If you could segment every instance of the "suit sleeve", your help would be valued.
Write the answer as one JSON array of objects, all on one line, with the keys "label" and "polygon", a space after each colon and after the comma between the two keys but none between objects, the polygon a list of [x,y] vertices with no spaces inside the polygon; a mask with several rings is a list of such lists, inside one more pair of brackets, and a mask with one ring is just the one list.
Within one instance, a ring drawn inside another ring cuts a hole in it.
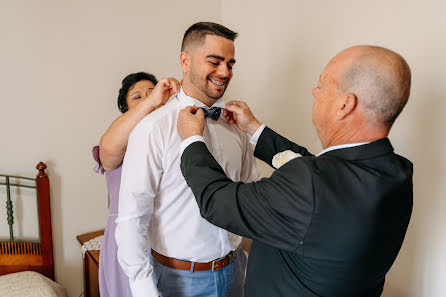
[{"label": "suit sleeve", "polygon": [[255,149],[254,153],[255,157],[256,157],[270,165],[272,168],[272,160],[275,154],[282,152],[286,150],[290,150],[303,156],[314,156],[305,148],[294,143],[283,137],[266,126],[265,128],[260,136]]},{"label": "suit sleeve", "polygon": [[314,197],[312,187],[312,179],[310,171],[304,160],[300,158],[290,161],[274,172],[271,178],[264,178],[259,181],[251,183],[232,182],[225,174],[223,170],[215,160],[203,142],[196,142],[191,144],[184,150],[181,161],[181,170],[197,201],[202,216],[211,223],[238,235],[245,236],[272,246],[291,251],[295,251],[303,240],[310,224],[314,206]]}]

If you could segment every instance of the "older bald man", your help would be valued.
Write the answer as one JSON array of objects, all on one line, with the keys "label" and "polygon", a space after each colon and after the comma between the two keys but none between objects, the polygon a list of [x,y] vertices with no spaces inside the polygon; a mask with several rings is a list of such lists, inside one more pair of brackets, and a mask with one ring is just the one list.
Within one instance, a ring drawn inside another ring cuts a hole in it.
[{"label": "older bald man", "polygon": [[181,111],[178,120],[178,131],[183,140],[181,169],[195,196],[203,217],[210,222],[234,233],[253,238],[246,282],[246,296],[376,297],[381,295],[385,278],[401,247],[411,215],[413,194],[412,185],[413,166],[411,162],[395,153],[387,136],[393,124],[409,98],[411,76],[409,66],[401,56],[385,48],[370,46],[356,46],[343,51],[330,60],[321,75],[317,87],[313,89],[314,104],[312,117],[324,150],[315,155],[264,126],[254,116],[244,102],[229,102],[224,113],[227,120],[252,136],[251,140],[256,146],[254,155],[272,166],[275,154],[289,150],[285,155],[300,156],[290,160],[274,172],[272,176],[253,183],[235,183],[227,178],[200,138],[203,130],[203,113],[193,106]]}]

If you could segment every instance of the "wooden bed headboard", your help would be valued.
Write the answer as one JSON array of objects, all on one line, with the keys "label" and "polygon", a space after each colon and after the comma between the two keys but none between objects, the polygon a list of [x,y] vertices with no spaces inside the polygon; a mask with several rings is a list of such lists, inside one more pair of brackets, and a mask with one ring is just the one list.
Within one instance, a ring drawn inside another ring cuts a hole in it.
[{"label": "wooden bed headboard", "polygon": [[[41,161],[36,167],[39,171],[36,178],[31,178],[16,176],[0,175],[0,186],[6,186],[7,200],[6,205],[8,226],[9,224],[10,237],[9,241],[0,241],[0,275],[23,271],[36,271],[54,280],[53,248],[52,243],[51,213],[50,210],[50,196],[49,179],[45,172],[47,166]],[[18,187],[35,188],[38,208],[39,232],[39,240],[14,240],[13,227],[14,220],[12,203],[10,197],[10,187]],[[11,183],[9,179],[35,181],[34,185],[26,185],[19,183]]]}]

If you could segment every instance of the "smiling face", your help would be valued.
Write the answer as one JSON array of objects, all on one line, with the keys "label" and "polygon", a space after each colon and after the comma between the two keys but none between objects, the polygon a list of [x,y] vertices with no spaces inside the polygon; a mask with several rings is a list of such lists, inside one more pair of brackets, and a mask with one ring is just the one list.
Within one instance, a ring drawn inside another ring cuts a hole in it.
[{"label": "smiling face", "polygon": [[182,52],[181,57],[184,79],[183,86],[185,90],[186,94],[199,100],[206,104],[210,105],[218,99],[222,97],[233,75],[232,68],[235,63],[234,54],[235,56],[235,50],[233,41],[216,35],[207,35],[203,44],[200,44],[188,52]]},{"label": "smiling face", "polygon": [[141,99],[145,98],[151,93],[155,86],[151,81],[146,80],[142,80],[137,82],[129,89],[129,90],[126,97],[127,102],[128,110],[130,110],[136,106],[141,100]]}]

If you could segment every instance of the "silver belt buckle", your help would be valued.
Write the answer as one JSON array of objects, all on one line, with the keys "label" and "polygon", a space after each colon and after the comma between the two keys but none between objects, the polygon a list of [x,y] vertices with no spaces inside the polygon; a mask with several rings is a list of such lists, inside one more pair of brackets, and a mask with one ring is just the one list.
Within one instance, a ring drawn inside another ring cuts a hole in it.
[{"label": "silver belt buckle", "polygon": [[211,269],[214,273],[215,269],[215,265],[217,261],[219,261],[223,260],[227,257],[229,256],[229,258],[228,265],[232,263],[233,259],[233,253],[232,251],[230,252],[225,256],[220,258],[213,261],[212,262],[212,267]]}]

